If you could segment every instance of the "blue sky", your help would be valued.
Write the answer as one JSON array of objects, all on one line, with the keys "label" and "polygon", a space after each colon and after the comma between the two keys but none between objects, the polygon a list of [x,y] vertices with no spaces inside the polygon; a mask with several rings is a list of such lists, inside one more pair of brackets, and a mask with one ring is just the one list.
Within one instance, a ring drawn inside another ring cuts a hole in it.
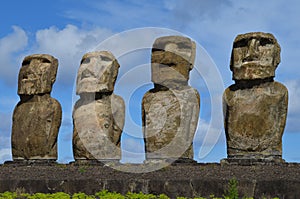
[{"label": "blue sky", "polygon": [[[72,135],[72,105],[77,99],[73,91],[77,71],[82,55],[93,49],[100,50],[105,39],[113,49],[115,55],[121,45],[113,44],[111,36],[138,28],[156,27],[160,30],[167,29],[163,34],[176,32],[189,36],[198,43],[197,56],[199,63],[192,72],[191,85],[197,89],[201,96],[201,105],[199,126],[195,139],[195,159],[201,162],[217,162],[226,157],[226,148],[224,134],[222,127],[221,95],[219,91],[212,95],[214,81],[223,85],[217,89],[228,87],[232,83],[229,65],[232,43],[237,34],[255,31],[269,32],[274,34],[282,48],[281,57],[281,62],[276,72],[276,80],[286,85],[289,90],[289,109],[287,123],[283,139],[283,158],[290,162],[300,162],[300,124],[297,120],[300,116],[300,99],[298,58],[300,54],[300,27],[299,23],[300,15],[300,2],[296,0],[254,0],[250,1],[246,0],[155,0],[151,1],[141,0],[104,0],[100,1],[94,0],[85,1],[81,0],[30,0],[26,1],[10,0],[2,4],[0,39],[0,163],[11,158],[10,140],[12,111],[19,100],[17,93],[17,78],[22,59],[27,55],[35,53],[48,53],[59,59],[59,68],[56,82],[53,87],[52,96],[60,101],[63,109],[63,120],[59,135],[59,162],[66,162],[72,159],[71,141]],[[150,50],[146,48],[117,56],[121,66],[115,92],[127,99],[126,131],[122,139],[123,161],[135,162],[143,159],[143,144],[141,140],[140,117],[140,106],[142,95],[151,87],[149,67],[150,59]],[[149,34],[141,37],[129,37],[122,41],[122,47],[141,45],[143,39],[150,41],[154,35]],[[211,122],[212,115],[217,115],[217,122]],[[140,75],[131,77],[137,73]],[[216,69],[218,73],[212,72]]]}]

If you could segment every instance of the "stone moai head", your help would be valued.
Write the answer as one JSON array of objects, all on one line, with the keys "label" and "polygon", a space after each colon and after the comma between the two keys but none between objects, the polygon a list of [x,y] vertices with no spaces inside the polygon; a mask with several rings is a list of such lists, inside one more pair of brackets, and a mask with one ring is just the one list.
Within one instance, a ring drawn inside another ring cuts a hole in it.
[{"label": "stone moai head", "polygon": [[98,51],[94,52],[90,52],[85,54],[82,58],[80,66],[78,71],[77,78],[77,84],[76,93],[79,95],[85,93],[110,92],[113,92],[116,79],[118,74],[119,64],[113,54],[107,51]]},{"label": "stone moai head", "polygon": [[18,95],[34,95],[39,94],[50,93],[52,89],[52,86],[55,81],[58,67],[58,60],[52,56],[47,54],[34,54],[28,56],[24,58],[19,74],[18,81]]},{"label": "stone moai head", "polygon": [[275,76],[275,70],[280,62],[280,47],[277,41],[273,35],[269,33],[257,32],[248,33],[239,35],[234,40],[230,66],[231,71],[233,71],[233,80],[250,80],[270,78]]},{"label": "stone moai head", "polygon": [[187,84],[189,77],[189,73],[192,69],[194,64],[196,48],[196,44],[190,39],[186,37],[178,36],[168,36],[164,37],[161,37],[155,40],[152,50],[151,64],[152,76],[152,83],[158,84],[166,86],[170,83]]}]

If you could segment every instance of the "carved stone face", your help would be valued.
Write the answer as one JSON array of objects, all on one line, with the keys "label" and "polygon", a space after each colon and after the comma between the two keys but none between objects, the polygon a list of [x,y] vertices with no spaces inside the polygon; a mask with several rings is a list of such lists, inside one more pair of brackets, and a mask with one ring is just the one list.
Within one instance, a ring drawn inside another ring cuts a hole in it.
[{"label": "carved stone face", "polygon": [[33,95],[37,94],[50,93],[52,89],[52,86],[56,79],[57,70],[58,66],[58,60],[51,55],[43,54],[36,54],[25,57],[22,63],[22,66],[19,73],[18,86],[18,95]]},{"label": "carved stone face", "polygon": [[109,52],[105,51],[98,52],[91,52],[84,55],[81,61],[81,64],[78,71],[77,80],[77,86],[76,93],[79,94],[85,93],[108,92],[112,92],[114,89],[114,85],[117,78],[118,73],[119,65],[117,61],[113,55]]},{"label": "carved stone face", "polygon": [[255,32],[251,33],[243,34],[237,36],[234,42],[232,51],[230,68],[233,72],[233,80],[245,80],[262,79],[275,76],[275,70],[277,66],[280,62],[280,47],[275,38],[272,34],[259,32]]},{"label": "carved stone face", "polygon": [[189,72],[193,67],[195,56],[195,43],[188,38],[180,36],[169,36],[165,37],[161,37],[155,40],[152,50],[151,64],[152,76],[152,81],[157,84],[168,86],[169,82],[176,83],[180,83],[178,84],[184,83],[186,84],[189,79]]}]

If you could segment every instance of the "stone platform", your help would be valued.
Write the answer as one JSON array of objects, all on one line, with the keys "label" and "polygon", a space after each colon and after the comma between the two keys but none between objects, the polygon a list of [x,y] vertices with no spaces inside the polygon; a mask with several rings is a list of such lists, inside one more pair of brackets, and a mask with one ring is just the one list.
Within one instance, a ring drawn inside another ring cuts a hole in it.
[{"label": "stone platform", "polygon": [[230,179],[237,178],[240,197],[245,196],[258,198],[267,197],[277,197],[287,199],[300,197],[300,164],[293,163],[271,164],[243,166],[212,163],[208,164],[182,163],[174,163],[159,170],[154,170],[156,165],[147,164],[141,165],[110,163],[115,165],[104,164],[100,162],[78,162],[65,165],[56,163],[52,161],[46,162],[35,162],[37,161],[21,162],[10,162],[0,165],[0,192],[21,190],[30,193],[42,192],[46,193],[50,193],[62,191],[68,193],[83,192],[89,194],[93,194],[104,189],[124,193],[130,191],[157,194],[165,193],[172,198],[179,196],[193,197],[200,196],[209,198],[211,194],[222,197]]}]

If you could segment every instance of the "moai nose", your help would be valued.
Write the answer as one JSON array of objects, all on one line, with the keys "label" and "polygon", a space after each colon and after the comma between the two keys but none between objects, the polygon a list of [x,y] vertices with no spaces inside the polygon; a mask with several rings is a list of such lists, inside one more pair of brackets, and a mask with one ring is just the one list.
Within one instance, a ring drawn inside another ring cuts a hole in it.
[{"label": "moai nose", "polygon": [[258,52],[259,40],[255,39],[251,39],[248,43],[248,50],[244,61],[254,61],[258,59]]}]

